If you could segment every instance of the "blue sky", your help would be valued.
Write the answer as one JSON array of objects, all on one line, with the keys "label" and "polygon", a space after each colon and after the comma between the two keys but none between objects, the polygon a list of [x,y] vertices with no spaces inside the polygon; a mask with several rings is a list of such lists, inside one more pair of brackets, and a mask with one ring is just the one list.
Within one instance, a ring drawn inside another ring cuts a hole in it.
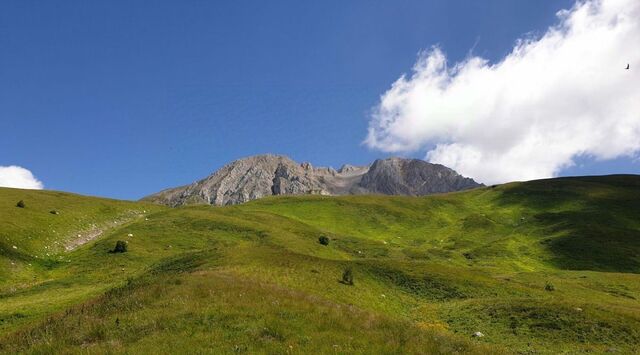
[{"label": "blue sky", "polygon": [[[168,187],[189,183],[240,157],[268,152],[288,155],[297,160],[338,167],[343,163],[364,164],[376,158],[394,155],[425,157],[425,149],[401,153],[369,148],[364,143],[372,111],[393,82],[413,68],[418,52],[438,44],[451,62],[461,61],[471,53],[495,61],[510,53],[516,40],[529,33],[543,32],[556,21],[555,12],[572,6],[573,1],[511,0],[469,1],[212,1],[77,1],[45,2],[8,0],[0,3],[0,166],[18,165],[30,170],[49,189],[133,200]],[[638,165],[628,157],[607,162],[579,159],[577,165],[561,174],[639,173]]]}]

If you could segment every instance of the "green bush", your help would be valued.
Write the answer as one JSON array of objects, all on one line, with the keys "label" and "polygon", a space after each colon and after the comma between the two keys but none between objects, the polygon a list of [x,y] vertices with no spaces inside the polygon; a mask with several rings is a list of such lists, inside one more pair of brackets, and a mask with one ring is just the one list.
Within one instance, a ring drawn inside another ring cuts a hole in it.
[{"label": "green bush", "polygon": [[329,244],[330,240],[330,238],[326,236],[320,236],[318,240],[320,244],[325,245],[325,246]]},{"label": "green bush", "polygon": [[342,279],[341,282],[342,283],[346,285],[352,285],[354,284],[353,279],[353,272],[351,268],[349,267],[345,269],[342,275]]},{"label": "green bush", "polygon": [[545,286],[545,290],[548,291],[553,291],[555,290],[555,286],[552,284],[548,282],[547,282]]},{"label": "green bush", "polygon": [[25,208],[26,206],[25,202],[22,200],[20,200],[16,205],[16,207],[21,208]]},{"label": "green bush", "polygon": [[123,253],[127,252],[128,248],[128,245],[126,241],[118,240],[115,247],[111,252],[114,253]]}]

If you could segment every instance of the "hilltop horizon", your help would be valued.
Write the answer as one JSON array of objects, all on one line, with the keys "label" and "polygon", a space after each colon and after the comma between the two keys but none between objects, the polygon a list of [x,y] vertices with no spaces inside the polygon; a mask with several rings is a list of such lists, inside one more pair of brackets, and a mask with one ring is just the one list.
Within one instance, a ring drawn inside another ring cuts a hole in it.
[{"label": "hilltop horizon", "polygon": [[[376,161],[385,160],[400,160],[409,161],[414,160],[429,163],[421,158],[406,158],[399,155],[394,155],[384,158],[376,158],[368,163],[356,164],[352,164],[348,162],[343,162],[335,166],[319,166],[310,161],[302,160],[298,162],[293,161],[290,157],[284,154],[274,153],[263,153],[253,155],[243,156],[225,163],[218,167],[211,170],[200,176],[196,176],[192,180],[179,182],[177,185],[161,187],[159,191],[153,191],[147,195],[129,198],[122,198],[117,196],[107,195],[99,195],[77,191],[49,189],[45,186],[40,185],[33,187],[12,187],[19,189],[40,189],[78,194],[78,195],[98,197],[129,201],[146,200],[155,201],[154,195],[160,196],[163,193],[196,184],[200,181],[204,181],[214,175],[222,169],[241,161],[264,157],[275,157],[287,159],[301,166],[310,166],[315,169],[340,172],[346,168],[355,168],[365,173]],[[567,175],[537,179],[527,180],[520,180],[506,181],[498,185],[516,182],[524,182],[560,178],[587,177],[597,177],[635,175],[640,175],[640,172],[636,173],[618,173],[608,173],[585,175]],[[26,176],[27,181],[33,177]],[[440,164],[435,164],[448,168],[447,166]],[[483,185],[482,182],[478,182],[478,186]],[[471,179],[473,182],[473,177],[464,177]]]}]

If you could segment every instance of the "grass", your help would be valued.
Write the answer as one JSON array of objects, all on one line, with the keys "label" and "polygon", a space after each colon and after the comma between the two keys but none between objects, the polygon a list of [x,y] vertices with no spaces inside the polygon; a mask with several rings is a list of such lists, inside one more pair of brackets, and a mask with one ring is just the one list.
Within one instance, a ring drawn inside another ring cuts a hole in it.
[{"label": "grass", "polygon": [[[266,198],[235,207],[191,206],[171,209],[142,203],[107,200],[54,192],[0,189],[0,276],[0,351],[8,353],[155,353],[167,351],[189,353],[569,353],[618,351],[632,354],[640,341],[640,176],[611,176],[554,179],[512,184],[420,198],[380,196],[309,196]],[[72,250],[57,247],[47,258],[44,246],[68,243],[95,224],[104,230],[100,236]],[[109,253],[119,239],[127,242],[127,253]],[[344,270],[352,269],[354,286],[341,283]],[[327,236],[331,243],[321,246],[318,237]],[[27,204],[23,210],[14,206],[21,198]],[[485,337],[471,338],[479,330]],[[18,250],[6,246],[21,243]]]}]

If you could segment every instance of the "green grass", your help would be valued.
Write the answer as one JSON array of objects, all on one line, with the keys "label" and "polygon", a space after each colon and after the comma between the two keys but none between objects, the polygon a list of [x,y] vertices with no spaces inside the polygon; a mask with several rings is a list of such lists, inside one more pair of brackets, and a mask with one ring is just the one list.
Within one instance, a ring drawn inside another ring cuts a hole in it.
[{"label": "green grass", "polygon": [[[110,352],[155,353],[166,351],[185,353],[597,353],[612,351],[631,353],[640,346],[640,178],[633,175],[542,180],[426,197],[352,196],[338,197],[308,196],[267,198],[234,207],[195,206],[170,209],[143,203],[114,201],[54,192],[0,189],[0,351],[10,353],[106,353]],[[69,251],[61,247],[95,225],[104,230],[98,238]],[[119,239],[128,241],[128,253],[108,253]],[[353,270],[354,286],[339,282],[346,267]],[[331,238],[326,247],[317,241],[322,234]],[[28,205],[23,210],[14,206],[21,198]],[[60,215],[49,214],[50,209],[60,210]],[[485,337],[470,337],[479,330]]]}]

